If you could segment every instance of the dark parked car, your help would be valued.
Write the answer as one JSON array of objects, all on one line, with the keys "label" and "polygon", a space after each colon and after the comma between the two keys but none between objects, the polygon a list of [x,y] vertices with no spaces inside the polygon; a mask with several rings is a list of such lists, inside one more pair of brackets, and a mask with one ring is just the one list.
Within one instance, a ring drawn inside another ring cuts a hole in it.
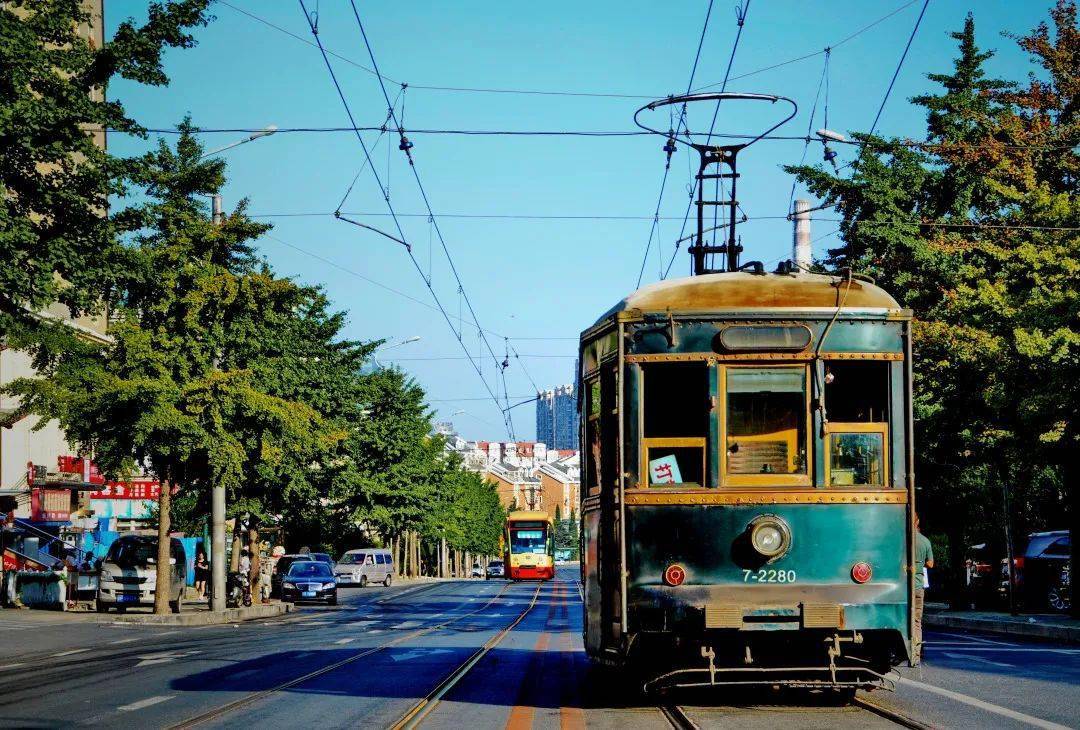
[{"label": "dark parked car", "polygon": [[504,564],[502,560],[491,560],[488,564],[486,572],[486,579],[497,578],[501,578],[505,577]]},{"label": "dark parked car", "polygon": [[311,559],[326,563],[330,566],[332,571],[337,564],[330,554],[324,553],[309,553]]},{"label": "dark parked car", "polygon": [[282,577],[287,573],[294,562],[314,562],[310,554],[287,554],[280,557],[274,569],[271,579],[271,596],[280,598],[281,594]]},{"label": "dark parked car", "polygon": [[1028,606],[1032,607],[1045,605],[1060,612],[1069,610],[1071,603],[1069,580],[1069,565],[1071,545],[1068,531],[1062,530],[1031,534],[1023,558],[1024,587]]},{"label": "dark parked car", "polygon": [[282,600],[289,602],[299,602],[303,601],[324,602],[332,606],[338,603],[337,585],[332,571],[328,564],[321,561],[306,560],[293,562],[282,576]]}]

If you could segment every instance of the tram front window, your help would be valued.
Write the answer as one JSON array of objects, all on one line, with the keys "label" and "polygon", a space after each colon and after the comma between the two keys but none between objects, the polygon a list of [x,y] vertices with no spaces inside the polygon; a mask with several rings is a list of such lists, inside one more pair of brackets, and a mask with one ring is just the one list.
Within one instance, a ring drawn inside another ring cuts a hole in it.
[{"label": "tram front window", "polygon": [[806,441],[807,428],[806,371],[803,367],[744,368],[729,366],[726,370],[727,423],[726,428],[726,472],[733,475],[765,475],[774,474],[803,475],[807,474]]},{"label": "tram front window", "polygon": [[643,432],[641,474],[646,475],[650,486],[668,486],[681,485],[697,487],[705,486],[705,451],[709,428],[710,409],[708,368],[705,361],[681,363],[648,363],[641,368],[643,388],[641,403]]},{"label": "tram front window", "polygon": [[544,530],[511,530],[511,552],[515,554],[545,554],[547,541]]},{"label": "tram front window", "polygon": [[880,432],[845,432],[829,433],[829,486],[884,486],[885,462],[884,444],[885,440],[884,425]]}]

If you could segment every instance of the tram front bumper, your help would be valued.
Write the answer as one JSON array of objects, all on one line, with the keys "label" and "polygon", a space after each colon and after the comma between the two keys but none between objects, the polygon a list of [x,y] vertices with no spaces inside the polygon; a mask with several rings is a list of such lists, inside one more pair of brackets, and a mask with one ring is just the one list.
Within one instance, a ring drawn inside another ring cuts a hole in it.
[{"label": "tram front bumper", "polygon": [[554,567],[527,566],[510,567],[510,578],[516,580],[551,580],[554,576]]},{"label": "tram front bumper", "polygon": [[628,607],[633,630],[654,631],[732,629],[743,631],[767,631],[813,629],[890,629],[903,627],[906,619],[906,605],[889,601],[886,595],[896,586],[884,583],[864,586],[825,584],[798,586],[686,585],[674,587],[659,585],[636,586],[632,589]]}]

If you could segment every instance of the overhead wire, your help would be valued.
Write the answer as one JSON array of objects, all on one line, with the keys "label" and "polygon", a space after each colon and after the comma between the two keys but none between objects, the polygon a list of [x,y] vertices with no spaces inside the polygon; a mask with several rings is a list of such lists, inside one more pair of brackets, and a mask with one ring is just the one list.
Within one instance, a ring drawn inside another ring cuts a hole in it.
[{"label": "overhead wire", "polygon": [[[684,101],[673,130],[669,125],[669,137],[664,149],[666,153],[665,167],[663,173],[654,216],[635,289],[640,287],[644,272],[652,246],[653,238],[659,228],[659,214],[663,199],[670,170],[671,158],[676,149],[674,140],[679,137],[686,121],[686,104]],[[707,10],[691,70],[686,93],[690,93],[697,70],[712,11],[714,0],[709,0]]]},{"label": "overhead wire", "polygon": [[[306,6],[304,0],[299,0],[300,5],[331,78],[336,91],[352,126],[356,127],[356,121],[329,59],[329,55],[323,47],[318,33],[317,26],[313,23]],[[402,240],[406,240],[406,237],[383,185],[362,135],[357,130],[356,135],[378,185],[383,192],[389,211]],[[458,340],[485,387],[498,407],[499,399],[492,390],[477,364],[459,336]],[[456,332],[452,320],[432,286],[428,284],[429,291],[438,308],[449,326]],[[409,258],[419,274],[425,279],[422,268],[409,247],[406,247]],[[504,413],[504,423],[510,436],[513,437],[510,424]]]},{"label": "overhead wire", "polygon": [[[909,7],[919,0],[909,0],[900,6],[859,29],[842,39],[830,44],[828,48],[835,49],[847,43]],[[825,53],[825,49],[822,49],[757,69],[732,77],[729,81],[735,81],[816,57]],[[695,93],[718,86],[723,82],[718,82],[694,89]]]},{"label": "overhead wire", "polygon": [[[641,94],[595,91],[576,91],[560,89],[551,90],[533,89],[473,87],[450,85],[412,84],[408,87],[412,89],[445,92],[553,96],[588,98],[627,99],[657,99],[665,94]],[[250,19],[308,45],[316,47],[311,41],[272,22],[257,14],[224,0],[218,0],[218,4],[228,7]],[[831,45],[836,48],[850,41],[914,4],[918,0],[910,0],[902,5]],[[769,71],[821,55],[822,51],[815,51],[766,66],[732,77],[731,82]],[[377,76],[393,84],[402,83],[338,52],[325,48],[328,54],[367,73]],[[694,92],[718,86],[718,82],[695,88]]]},{"label": "overhead wire", "polygon": [[872,137],[876,129],[881,116],[913,42],[929,4],[930,0],[924,0],[922,8],[906,44],[903,52],[887,88],[876,115],[868,136]]},{"label": "overhead wire", "polygon": [[[391,119],[397,129],[400,141],[399,146],[406,156],[419,192],[430,217],[431,225],[442,248],[452,273],[459,286],[459,292],[470,314],[481,339],[497,368],[502,366],[479,323],[478,317],[447,245],[425,188],[421,179],[411,151],[413,145],[408,139],[402,124],[395,111],[383,78],[379,72],[378,64],[370,41],[354,0],[350,0],[350,5],[381,90],[388,107]],[[512,439],[514,436],[512,421],[506,418]]]},{"label": "overhead wire", "polygon": [[[736,53],[745,23],[745,18],[751,0],[746,0],[745,6],[741,5],[737,8],[737,31],[722,83],[721,93],[726,90]],[[660,276],[661,280],[665,279],[669,273],[680,246],[694,201],[693,194],[695,188],[688,186],[690,192],[686,209],[670,262]],[[706,140],[707,145],[714,135],[715,127],[721,101],[718,100]],[[718,211],[714,210],[714,232],[715,230],[715,216]],[[743,211],[744,221],[746,218],[745,210]],[[697,243],[701,245],[701,240]]]},{"label": "overhead wire", "polygon": [[[813,129],[817,108],[823,87],[827,86],[831,49],[827,49],[821,75],[809,116],[806,140],[799,163],[801,167],[805,162],[811,140],[810,136]],[[798,180],[795,178],[792,182],[788,205],[789,212],[791,212]],[[828,129],[828,93],[826,92],[824,119],[824,128]]]},{"label": "overhead wire", "polygon": [[[409,135],[490,136],[594,137],[636,137],[655,136],[653,132],[637,131],[541,130],[445,129],[417,129],[409,128]],[[384,132],[389,131],[385,125],[376,126],[298,127],[281,127],[274,130],[273,134],[307,133],[329,133]],[[964,149],[1007,149],[1049,151],[1071,150],[1077,146],[1075,142],[1071,144],[1051,145],[1030,145],[1001,143],[965,144]],[[756,139],[768,141],[814,142],[815,138],[804,135],[767,135],[760,137],[756,135],[714,132],[711,136],[718,139]],[[194,134],[245,134],[266,132],[265,128],[249,126],[234,126],[230,127],[206,127],[189,131]],[[948,149],[957,145],[947,143],[910,140],[891,140],[888,144],[916,149],[927,150]],[[830,140],[830,143],[852,146],[881,146],[881,141],[848,139],[844,140]],[[156,134],[180,135],[186,132],[173,127],[149,127],[140,131]],[[89,126],[87,131],[137,136],[136,131]],[[705,136],[707,132],[694,132],[683,130],[682,136]],[[650,221],[652,217],[640,216]]]}]

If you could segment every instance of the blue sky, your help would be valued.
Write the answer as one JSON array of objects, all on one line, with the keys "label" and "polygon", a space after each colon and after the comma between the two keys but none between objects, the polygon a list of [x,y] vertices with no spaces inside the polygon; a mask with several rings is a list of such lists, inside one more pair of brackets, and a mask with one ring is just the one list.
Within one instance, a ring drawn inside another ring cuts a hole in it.
[{"label": "blue sky", "polygon": [[[571,380],[577,335],[637,284],[665,163],[660,137],[469,137],[414,134],[414,159],[465,289],[500,361],[506,336],[518,354],[505,374],[510,400]],[[608,93],[656,97],[685,92],[708,1],[666,2],[430,3],[403,1],[357,4],[382,74],[411,86],[405,93],[405,128],[633,131],[633,112],[649,99],[440,91],[411,87],[434,86]],[[224,206],[231,209],[241,197],[276,226],[259,250],[280,273],[323,285],[338,308],[349,311],[348,337],[414,342],[380,352],[380,360],[406,368],[427,391],[433,408],[468,438],[505,439],[502,417],[442,316],[431,308],[426,286],[400,245],[327,216],[280,215],[333,212],[364,158],[352,133],[278,134],[222,153],[229,164]],[[196,31],[197,47],[166,54],[170,87],[150,89],[120,81],[108,91],[147,127],[172,127],[187,113],[202,128],[320,127],[346,125],[347,119],[317,49],[216,2],[213,23]],[[1050,2],[932,0],[880,121],[879,133],[921,138],[925,115],[907,99],[932,88],[926,73],[950,71],[956,43],[948,36],[973,8],[980,45],[999,51],[987,66],[993,74],[1021,81],[1034,68],[1002,32],[1024,33],[1046,17]],[[905,4],[906,0],[808,2],[752,0],[733,68],[732,77],[825,48]],[[831,53],[829,127],[841,132],[868,129],[923,3],[916,2]],[[384,136],[373,154],[397,212],[418,215],[401,219],[414,254],[452,316],[459,314],[460,296],[403,156]],[[766,141],[740,155],[739,199],[749,217],[783,216],[792,182],[779,166],[800,161],[802,141]],[[730,82],[728,90],[789,95],[800,105],[799,116],[777,133],[805,135],[824,61],[823,55]],[[320,37],[326,47],[366,67],[367,55],[348,0],[306,0],[309,10],[318,7]],[[694,86],[722,81],[737,28],[732,2],[715,1]],[[376,77],[344,61],[331,59],[359,125],[379,126],[388,112]],[[683,148],[674,157],[661,217],[659,239],[666,263],[686,208],[689,156]],[[773,261],[790,251],[790,222],[766,219],[739,226],[747,258]],[[232,4],[305,39],[312,39],[298,2],[290,0],[228,0]],[[394,230],[370,170],[363,172],[343,209],[369,224]],[[757,132],[766,116],[731,105],[720,113],[718,132]],[[495,363],[468,325],[461,340],[477,356],[488,384],[502,394]],[[108,30],[125,18],[145,16],[145,0],[105,0]],[[816,255],[836,243],[828,210],[812,223]],[[518,439],[535,435],[532,404],[512,410]],[[116,154],[135,154],[148,143],[112,134],[108,143]],[[562,219],[442,218],[441,214],[568,216]],[[659,259],[654,241],[642,283],[658,280]],[[205,136],[208,150],[238,140],[242,133]],[[712,107],[690,118],[691,129],[707,128]],[[690,259],[681,251],[671,274],[686,274]],[[821,162],[821,145],[813,145],[806,159]],[[592,219],[572,216],[627,216],[640,218]]]}]

